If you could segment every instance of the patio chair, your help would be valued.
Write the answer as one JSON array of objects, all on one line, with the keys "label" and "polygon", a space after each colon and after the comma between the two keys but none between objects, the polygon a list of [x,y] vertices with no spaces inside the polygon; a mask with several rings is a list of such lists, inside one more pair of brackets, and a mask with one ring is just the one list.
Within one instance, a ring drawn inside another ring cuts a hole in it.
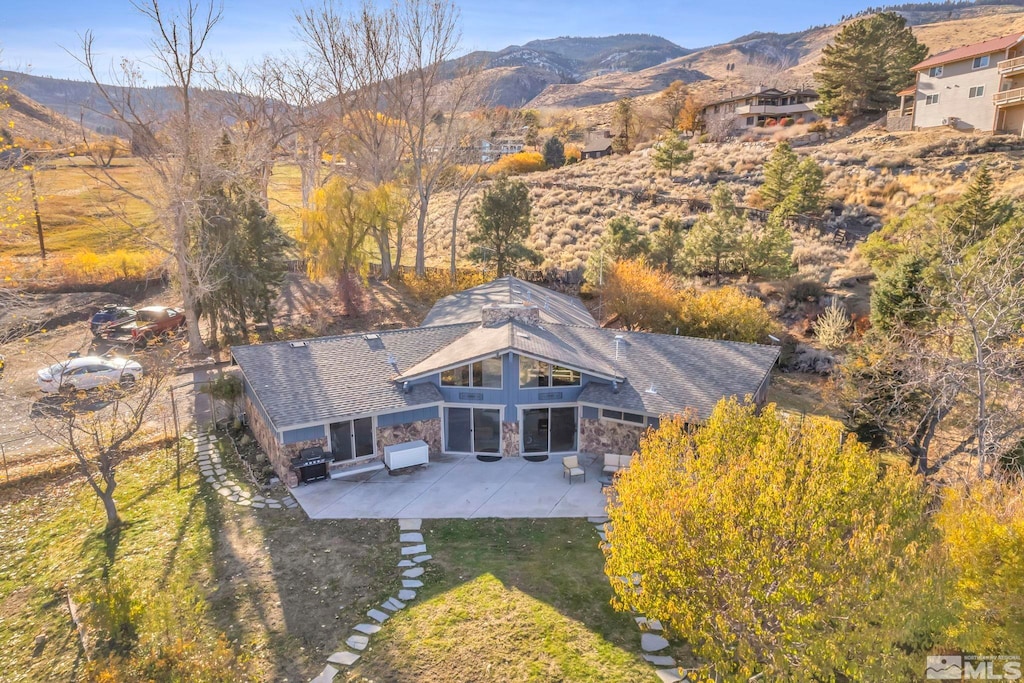
[{"label": "patio chair", "polygon": [[586,479],[586,474],[584,469],[580,467],[577,455],[563,457],[563,479],[568,472],[570,480],[570,485],[572,482],[572,477],[575,476],[582,475],[585,483]]}]

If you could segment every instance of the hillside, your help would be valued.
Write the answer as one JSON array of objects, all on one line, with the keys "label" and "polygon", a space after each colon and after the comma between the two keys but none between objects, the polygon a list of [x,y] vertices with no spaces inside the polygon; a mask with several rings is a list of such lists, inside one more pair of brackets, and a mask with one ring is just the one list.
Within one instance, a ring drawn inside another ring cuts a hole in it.
[{"label": "hillside", "polygon": [[57,147],[63,147],[76,143],[81,137],[78,124],[70,119],[15,90],[16,83],[6,96],[9,107],[2,117],[13,124],[12,132],[19,143],[31,147],[35,147],[42,143]]},{"label": "hillside", "polygon": [[[744,92],[760,85],[792,87],[813,83],[813,74],[817,70],[822,48],[830,42],[842,27],[841,23],[787,34],[756,32],[723,44],[694,50],[683,56],[626,75],[600,76],[570,85],[550,85],[528,104],[532,107],[551,109],[597,105],[613,101],[627,95],[635,97],[658,92],[676,78],[695,85],[691,88],[704,98],[714,99]],[[962,6],[937,5],[929,8],[921,5],[907,5],[894,8],[907,18],[917,36],[934,53],[965,44],[982,41],[1024,29],[1024,2],[1012,0],[1006,3]]]}]

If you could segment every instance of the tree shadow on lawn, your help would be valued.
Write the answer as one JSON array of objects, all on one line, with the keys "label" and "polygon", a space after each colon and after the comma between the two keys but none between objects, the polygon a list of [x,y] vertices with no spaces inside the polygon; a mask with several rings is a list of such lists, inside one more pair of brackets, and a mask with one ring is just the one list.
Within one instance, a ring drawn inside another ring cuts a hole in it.
[{"label": "tree shadow on lawn", "polygon": [[654,668],[641,658],[640,632],[632,615],[616,611],[610,604],[612,594],[594,526],[582,519],[483,519],[475,520],[425,520],[424,536],[432,557],[415,603],[395,616],[374,640],[355,671],[371,680],[408,681],[436,678],[487,680],[654,680]]}]

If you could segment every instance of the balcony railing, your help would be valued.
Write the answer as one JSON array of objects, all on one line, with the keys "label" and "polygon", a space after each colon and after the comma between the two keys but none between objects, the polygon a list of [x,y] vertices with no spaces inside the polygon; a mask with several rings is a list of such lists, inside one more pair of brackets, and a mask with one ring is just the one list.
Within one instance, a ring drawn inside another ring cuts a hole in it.
[{"label": "balcony railing", "polygon": [[743,105],[736,107],[735,114],[754,114],[777,115],[784,115],[809,112],[813,109],[814,103],[797,103],[785,105],[770,105],[766,104],[750,105]]},{"label": "balcony railing", "polygon": [[1024,87],[996,93],[993,97],[993,101],[996,106],[1008,106],[1024,102]]},{"label": "balcony railing", "polygon": [[1002,61],[997,63],[997,68],[1001,76],[1017,72],[1024,71],[1024,56]]}]

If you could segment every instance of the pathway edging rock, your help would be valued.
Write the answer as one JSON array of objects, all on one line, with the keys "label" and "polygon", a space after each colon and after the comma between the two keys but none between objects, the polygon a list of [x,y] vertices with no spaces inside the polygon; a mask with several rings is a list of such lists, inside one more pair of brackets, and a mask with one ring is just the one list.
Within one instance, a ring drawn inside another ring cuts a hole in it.
[{"label": "pathway edging rock", "polygon": [[367,623],[361,623],[352,628],[354,632],[344,643],[350,649],[337,651],[328,657],[328,664],[312,683],[332,683],[340,667],[351,667],[360,659],[361,653],[370,645],[370,638],[381,630],[381,625],[395,613],[405,608],[409,602],[415,599],[417,595],[415,588],[423,587],[423,582],[416,579],[426,572],[420,564],[431,560],[432,556],[428,554],[421,531],[422,519],[399,519],[400,542],[403,543],[400,553],[401,560],[396,565],[401,572],[403,589],[399,590],[396,596],[390,596],[378,607],[368,610],[366,615],[371,621]]},{"label": "pathway edging rock", "polygon": [[[654,654],[670,646],[669,641],[661,634],[663,629],[660,621],[641,615],[634,618],[641,633],[641,648],[643,652],[643,658],[654,666],[672,668],[660,668],[655,671],[656,675],[665,683],[674,683],[683,680],[675,660],[671,656]],[[607,532],[611,530],[611,523],[607,517],[590,517],[586,520],[592,524],[599,537],[601,546],[608,544]],[[637,574],[632,577],[620,577],[621,582],[639,585],[641,579]]]},{"label": "pathway edging rock", "polygon": [[226,469],[216,448],[217,437],[208,433],[202,432],[186,435],[194,443],[196,459],[200,473],[217,493],[236,505],[261,509],[291,509],[297,507],[297,502],[289,493],[278,499],[252,493],[228,477]]}]

